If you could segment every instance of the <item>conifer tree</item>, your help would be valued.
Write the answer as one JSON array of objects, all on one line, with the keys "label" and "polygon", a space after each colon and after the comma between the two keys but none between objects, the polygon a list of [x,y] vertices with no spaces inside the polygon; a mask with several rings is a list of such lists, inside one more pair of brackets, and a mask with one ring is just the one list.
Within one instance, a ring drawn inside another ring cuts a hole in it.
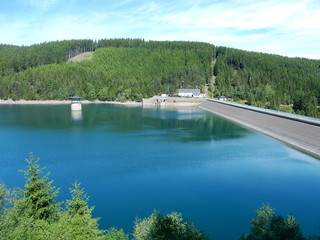
[{"label": "conifer tree", "polygon": [[80,183],[76,182],[73,185],[74,189],[70,189],[71,195],[71,200],[66,200],[66,211],[62,212],[60,215],[59,221],[55,224],[52,225],[52,238],[56,237],[58,239],[87,239],[98,240],[103,239],[103,235],[104,231],[99,229],[98,218],[92,218],[92,212],[94,208],[88,206],[89,199],[87,195],[84,190],[80,188]]},{"label": "conifer tree", "polygon": [[49,173],[41,177],[41,173],[45,169],[40,167],[38,163],[39,159],[34,159],[33,153],[30,153],[30,158],[25,160],[28,164],[27,170],[22,170],[26,178],[25,189],[20,189],[19,193],[20,197],[18,197],[15,203],[15,207],[25,207],[29,208],[27,212],[30,216],[37,220],[37,219],[46,220],[50,221],[55,219],[56,214],[60,207],[61,203],[54,203],[55,199],[60,191],[53,186],[52,187],[53,180],[49,181],[48,177]]},{"label": "conifer tree", "polygon": [[70,190],[72,196],[71,200],[67,200],[66,203],[67,212],[71,215],[73,216],[77,214],[78,215],[84,215],[86,214],[91,215],[93,208],[89,208],[88,205],[89,198],[82,188],[80,188],[80,183],[78,183],[77,181],[73,184],[74,188]]},{"label": "conifer tree", "polygon": [[7,189],[6,188],[4,184],[2,183],[0,183],[0,215],[2,214],[5,209],[8,202],[9,194],[10,196],[10,191]]},{"label": "conifer tree", "polygon": [[56,197],[59,191],[52,185],[53,181],[49,181],[48,174],[41,177],[41,175],[43,168],[41,170],[38,164],[39,159],[35,159],[32,153],[30,153],[30,158],[25,160],[28,164],[27,170],[23,170],[26,180],[24,189],[19,189],[14,193],[14,197],[12,200],[12,208],[8,209],[3,216],[0,223],[0,239],[44,239],[44,236],[48,236],[47,229],[51,223],[57,222],[58,211],[60,210],[60,203],[54,203]]},{"label": "conifer tree", "polygon": [[105,236],[105,240],[129,240],[129,238],[127,234],[126,235],[122,229],[119,230],[113,227],[108,229]]}]

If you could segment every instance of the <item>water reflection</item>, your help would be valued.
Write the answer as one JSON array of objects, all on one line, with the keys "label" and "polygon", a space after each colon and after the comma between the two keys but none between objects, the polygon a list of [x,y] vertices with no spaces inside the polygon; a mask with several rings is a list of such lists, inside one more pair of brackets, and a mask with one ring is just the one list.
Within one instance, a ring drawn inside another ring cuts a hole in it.
[{"label": "water reflection", "polygon": [[143,106],[142,112],[143,116],[148,117],[159,118],[163,119],[172,118],[176,118],[180,120],[190,120],[201,119],[205,115],[203,111],[199,111],[199,108],[195,107],[147,107]]},{"label": "water reflection", "polygon": [[84,132],[87,128],[100,127],[107,132],[117,132],[134,134],[139,136],[152,135],[158,136],[162,134],[165,140],[169,138],[176,141],[205,141],[226,139],[243,137],[249,130],[225,120],[219,117],[195,107],[169,108],[152,108],[130,107],[101,104],[88,104],[83,106],[83,111],[71,111],[69,105],[6,105],[0,106],[0,125],[26,127],[30,128],[59,129],[66,129],[73,128],[75,121],[78,127]]},{"label": "water reflection", "polygon": [[[203,229],[217,239],[235,239],[245,231],[255,209],[264,202],[268,202],[284,213],[295,211],[309,229],[316,228],[319,209],[319,191],[315,191],[320,184],[319,167],[311,157],[307,156],[259,134],[251,134],[248,130],[200,109],[195,108],[163,109],[117,106],[101,104],[83,105],[82,121],[74,121],[69,105],[23,105],[0,106],[0,176],[9,187],[23,186],[23,176],[17,170],[26,168],[23,158],[28,152],[33,151],[41,158],[41,163],[52,173],[51,178],[55,180],[55,186],[61,187],[60,200],[68,199],[70,184],[76,179],[83,183],[92,200],[91,204],[96,206],[96,217],[101,217],[101,228],[108,228],[112,226],[123,227],[127,233],[132,230],[132,222],[135,216],[144,217],[155,208],[164,211],[178,210],[189,216]],[[232,232],[228,231],[229,225],[233,228]],[[227,139],[231,141],[216,141]]]},{"label": "water reflection", "polygon": [[82,116],[82,111],[80,110],[73,110],[72,112],[71,110],[71,115],[72,121],[76,122],[81,121],[82,121],[83,117]]}]

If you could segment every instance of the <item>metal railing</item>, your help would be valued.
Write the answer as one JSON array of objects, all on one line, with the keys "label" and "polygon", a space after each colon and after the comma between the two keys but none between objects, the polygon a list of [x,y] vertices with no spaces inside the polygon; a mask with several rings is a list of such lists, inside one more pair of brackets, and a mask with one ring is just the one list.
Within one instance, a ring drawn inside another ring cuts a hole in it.
[{"label": "metal railing", "polygon": [[320,126],[320,119],[296,114],[288,113],[280,111],[262,108],[260,107],[256,107],[248,105],[242,104],[237,103],[228,101],[224,101],[216,99],[211,99],[207,98],[208,101],[210,101],[232,106],[236,107],[250,110],[267,114],[281,117],[294,120],[311,124]]}]

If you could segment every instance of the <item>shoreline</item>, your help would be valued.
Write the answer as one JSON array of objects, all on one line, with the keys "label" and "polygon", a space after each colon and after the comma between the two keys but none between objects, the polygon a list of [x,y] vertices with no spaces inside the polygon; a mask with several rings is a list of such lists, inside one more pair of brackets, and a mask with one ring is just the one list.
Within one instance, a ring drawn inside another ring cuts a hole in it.
[{"label": "shoreline", "polygon": [[[0,99],[0,105],[64,105],[71,104],[70,100],[14,100],[10,99],[6,100]],[[143,102],[129,101],[124,102],[114,101],[102,101],[96,100],[92,101],[86,100],[82,100],[81,103],[84,104],[112,104],[128,106],[144,106]],[[198,106],[203,102],[182,101],[180,102],[166,102],[168,103],[162,105],[161,107],[191,107]],[[154,107],[154,105],[150,104],[145,104],[145,108],[146,107]]]},{"label": "shoreline", "polygon": [[[46,105],[62,105],[71,104],[71,101],[69,100],[11,100],[13,99],[6,100],[0,99],[0,105]],[[127,102],[105,101],[93,100],[95,101],[83,100],[80,102],[83,104],[110,104],[129,105],[142,105],[142,103],[140,102],[129,101]]]}]

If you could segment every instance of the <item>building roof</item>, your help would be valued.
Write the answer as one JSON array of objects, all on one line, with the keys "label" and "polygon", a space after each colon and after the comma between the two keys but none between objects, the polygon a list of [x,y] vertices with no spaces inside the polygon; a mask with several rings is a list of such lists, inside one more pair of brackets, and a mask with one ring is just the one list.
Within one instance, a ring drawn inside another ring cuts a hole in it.
[{"label": "building roof", "polygon": [[192,93],[194,95],[199,95],[200,93],[200,89],[178,89],[178,93]]},{"label": "building roof", "polygon": [[81,97],[77,96],[72,96],[74,97],[70,97],[68,98],[72,101],[80,101],[81,99]]}]

